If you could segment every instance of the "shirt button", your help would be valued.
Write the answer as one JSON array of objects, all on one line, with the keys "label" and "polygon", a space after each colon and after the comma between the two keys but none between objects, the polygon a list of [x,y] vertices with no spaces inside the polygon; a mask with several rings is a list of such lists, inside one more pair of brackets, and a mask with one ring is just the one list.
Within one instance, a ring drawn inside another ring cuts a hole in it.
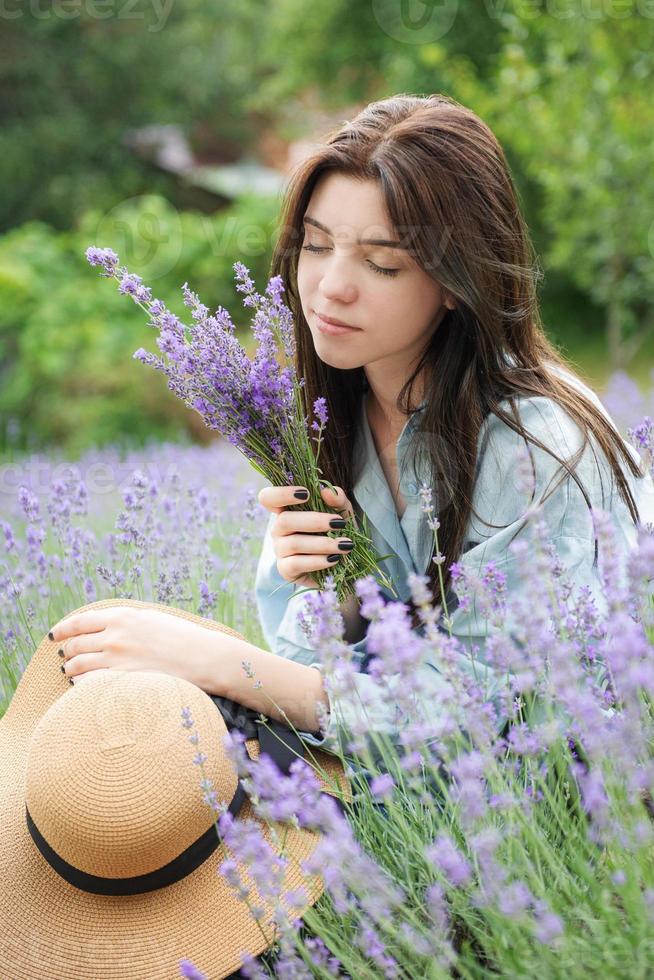
[{"label": "shirt button", "polygon": [[417,485],[412,482],[408,484],[408,491],[412,494],[413,494],[417,493],[418,489]]}]

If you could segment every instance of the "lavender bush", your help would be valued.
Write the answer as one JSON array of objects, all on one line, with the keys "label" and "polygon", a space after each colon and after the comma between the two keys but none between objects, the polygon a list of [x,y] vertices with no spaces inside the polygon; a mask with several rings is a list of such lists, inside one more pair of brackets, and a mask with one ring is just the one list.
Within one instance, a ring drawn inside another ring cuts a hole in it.
[{"label": "lavender bush", "polygon": [[[412,599],[422,611],[423,637],[411,630],[407,607],[384,599],[373,575],[355,582],[369,626],[370,672],[388,680],[388,695],[405,715],[398,745],[364,726],[351,732],[347,755],[355,800],[344,820],[314,779],[315,756],[308,746],[309,767],[294,763],[288,776],[249,761],[237,734],[226,737],[226,749],[253,796],[256,815],[269,824],[280,855],[274,854],[253,825],[230,819],[205,776],[203,761],[213,748],[199,745],[191,716],[182,716],[179,737],[189,737],[189,764],[198,766],[198,792],[212,812],[225,846],[217,868],[256,917],[263,899],[276,903],[274,923],[260,923],[268,939],[275,924],[277,938],[270,955],[257,960],[242,950],[244,976],[292,978],[463,977],[650,977],[654,960],[654,605],[654,537],[646,527],[628,560],[618,559],[610,522],[601,512],[595,514],[604,598],[602,609],[586,589],[572,590],[535,511],[529,536],[513,544],[529,600],[507,593],[501,571],[489,564],[476,579],[455,567],[456,589],[462,603],[477,601],[494,627],[489,649],[494,667],[506,674],[506,689],[490,697],[483,677],[459,670],[459,641],[435,626],[441,612],[421,575],[411,578]],[[225,443],[204,448],[154,447],[123,457],[110,450],[87,454],[74,463],[38,455],[0,467],[0,663],[5,705],[40,636],[69,609],[95,599],[121,596],[168,602],[228,624],[262,645],[252,589],[266,515],[242,455]],[[327,577],[324,588],[309,597],[311,628],[319,642],[328,692],[343,699],[354,696],[351,678],[357,669],[344,636],[334,578]],[[288,817],[324,835],[303,873],[322,876],[326,890],[316,905],[306,910],[302,890],[279,895],[280,868],[290,859],[283,846]],[[426,716],[417,710],[416,667],[426,658],[440,666],[444,686]],[[629,430],[647,465],[653,467],[654,428],[649,418]],[[438,524],[427,487],[422,492],[424,515],[438,542]],[[205,967],[180,958],[179,975],[203,980]],[[500,710],[511,722],[498,734],[496,721]],[[243,881],[239,864],[250,870]]]},{"label": "lavender bush", "polygon": [[[270,278],[263,296],[257,293],[247,268],[240,262],[234,264],[238,291],[244,294],[243,305],[254,310],[251,327],[258,346],[252,361],[236,337],[234,325],[227,310],[219,306],[214,316],[185,283],[182,288],[185,306],[189,307],[194,323],[189,329],[143,284],[141,278],[119,265],[119,258],[113,250],[91,247],[85,252],[90,265],[101,268],[101,276],[117,280],[119,292],[131,297],[148,315],[150,325],[159,331],[157,343],[165,358],[138,348],[133,357],[166,374],[169,388],[198,413],[209,428],[218,430],[247,458],[251,465],[274,485],[304,485],[309,491],[309,500],[297,509],[330,512],[320,493],[321,486],[333,486],[320,478],[319,456],[322,438],[328,419],[326,398],[320,396],[313,405],[314,420],[310,422],[303,409],[301,393],[305,381],[294,374],[295,344],[292,313],[282,301],[284,286],[281,276]],[[354,540],[353,550],[333,575],[340,601],[353,594],[356,579],[371,573],[396,595],[392,583],[379,567],[379,558],[369,538],[364,514],[361,529],[355,519],[349,517],[342,533]],[[314,572],[318,588],[322,588],[328,570]]]},{"label": "lavender bush", "polygon": [[[303,766],[282,777],[271,764],[251,763],[237,735],[226,736],[226,747],[246,784],[256,795],[255,812],[283,834],[284,822],[294,813],[301,827],[318,828],[325,836],[303,871],[323,875],[328,897],[303,917],[320,935],[319,946],[305,941],[279,898],[275,923],[280,931],[274,977],[378,977],[583,976],[648,977],[654,962],[654,769],[652,704],[654,695],[654,534],[647,528],[623,568],[617,560],[610,522],[599,511],[595,516],[610,616],[601,617],[587,590],[571,590],[536,514],[531,543],[516,548],[530,601],[503,594],[501,573],[490,564],[476,582],[458,572],[461,592],[484,603],[498,630],[491,645],[494,662],[513,676],[504,697],[511,723],[505,733],[497,734],[496,711],[482,684],[456,667],[459,641],[434,628],[436,613],[423,576],[412,576],[412,594],[427,628],[425,638],[417,642],[404,604],[384,602],[372,578],[356,583],[364,614],[370,619],[369,645],[376,658],[369,669],[387,677],[395,673],[400,649],[439,663],[447,682],[430,718],[415,716],[410,671],[402,678],[403,756],[384,744],[385,769],[370,780],[354,778],[359,805],[345,822],[333,810]],[[210,796],[206,800],[219,816],[220,833],[235,856],[250,867],[261,895],[271,897],[277,858],[263,840],[224,813],[224,806]],[[332,582],[310,599],[327,665],[327,688],[339,672],[346,676],[352,664]],[[245,901],[253,900],[229,857],[221,869]],[[269,976],[244,956],[248,976]],[[355,747],[371,768],[375,766],[363,743]],[[423,496],[426,514],[431,515],[428,487]],[[533,594],[544,597],[534,611]],[[386,814],[372,803],[384,800]]]},{"label": "lavender bush", "polygon": [[3,655],[0,659],[0,704],[6,705],[41,633],[75,607],[104,598],[132,598],[169,604],[249,630],[254,642],[262,642],[252,585],[266,517],[256,498],[263,481],[253,476],[240,457],[227,445],[216,441],[207,447],[154,444],[141,451],[89,450],[73,463],[56,455],[37,454],[0,466],[0,637]]}]

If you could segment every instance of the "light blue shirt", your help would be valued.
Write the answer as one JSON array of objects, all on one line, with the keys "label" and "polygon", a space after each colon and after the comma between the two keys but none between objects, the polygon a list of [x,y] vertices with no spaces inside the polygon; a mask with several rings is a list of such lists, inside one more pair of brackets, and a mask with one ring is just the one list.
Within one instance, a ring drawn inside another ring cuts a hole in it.
[{"label": "light blue shirt", "polygon": [[[379,555],[392,555],[379,563],[392,581],[400,601],[407,601],[411,594],[407,579],[408,573],[428,574],[434,539],[420,504],[419,483],[432,483],[425,459],[407,451],[420,446],[422,434],[416,432],[425,402],[408,418],[396,445],[400,491],[407,505],[400,519],[377,454],[363,398],[354,459],[363,461],[350,498],[357,513],[366,512],[369,534]],[[506,576],[507,594],[520,589],[521,583],[515,557],[507,548],[521,525],[530,500],[516,476],[518,456],[524,449],[523,439],[494,414],[486,418],[479,432],[477,470],[473,494],[473,507],[460,564],[478,574],[491,559]],[[322,670],[320,654],[302,629],[297,619],[310,593],[295,594],[300,588],[282,578],[277,569],[271,531],[275,515],[270,516],[256,573],[255,595],[264,637],[272,652]],[[589,586],[600,610],[606,609],[594,556],[594,537],[591,515],[575,481],[567,476],[541,507],[550,535],[566,573],[575,588]],[[299,731],[305,742],[331,752],[346,751],[349,726],[365,717],[367,728],[386,734],[395,742],[402,722],[378,681],[366,673],[366,637],[348,647],[363,671],[355,677],[357,697],[330,704],[329,725],[323,736]],[[635,545],[638,536],[628,510],[615,487],[608,461],[598,447],[595,461],[592,437],[575,471],[590,496],[592,506],[611,513],[620,550],[624,552]],[[451,592],[448,599],[452,633],[462,642],[461,667],[484,682],[489,699],[506,683],[484,660],[485,638],[497,629],[472,606],[466,611],[456,607],[457,599]],[[543,397],[522,397],[517,402],[525,429],[564,458],[572,456],[582,443],[580,429],[556,401]],[[426,717],[433,713],[434,696],[444,683],[436,664],[425,661],[416,682]],[[637,503],[642,524],[654,522],[654,486],[649,475],[640,481],[625,470],[625,475]],[[536,503],[544,495],[561,464],[530,442],[536,473]],[[609,418],[597,395],[571,374],[567,377]],[[635,462],[641,462],[635,448],[627,446]],[[395,599],[386,589],[381,591],[389,599]]]}]

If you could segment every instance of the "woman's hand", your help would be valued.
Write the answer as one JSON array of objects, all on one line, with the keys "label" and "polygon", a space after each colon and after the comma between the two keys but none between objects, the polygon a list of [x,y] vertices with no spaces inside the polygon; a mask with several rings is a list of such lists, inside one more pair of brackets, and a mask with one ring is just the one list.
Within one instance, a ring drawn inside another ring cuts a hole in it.
[{"label": "woman's hand", "polygon": [[350,551],[353,545],[349,538],[327,538],[327,531],[345,527],[345,518],[350,517],[356,521],[352,505],[342,489],[337,487],[336,495],[328,488],[321,489],[321,496],[327,505],[338,512],[339,516],[319,512],[286,510],[286,508],[302,502],[294,495],[303,489],[308,500],[308,494],[305,488],[290,486],[270,486],[259,491],[258,498],[261,505],[278,516],[271,531],[279,574],[285,579],[305,587],[314,588],[318,585],[310,572],[329,568]]},{"label": "woman's hand", "polygon": [[90,610],[74,614],[60,621],[50,632],[63,651],[62,661],[66,675],[76,682],[93,671],[110,668],[124,670],[157,671],[179,676],[206,690],[212,685],[212,677],[216,672],[216,651],[220,636],[194,622],[157,610],[143,608],[114,606],[104,609]]}]

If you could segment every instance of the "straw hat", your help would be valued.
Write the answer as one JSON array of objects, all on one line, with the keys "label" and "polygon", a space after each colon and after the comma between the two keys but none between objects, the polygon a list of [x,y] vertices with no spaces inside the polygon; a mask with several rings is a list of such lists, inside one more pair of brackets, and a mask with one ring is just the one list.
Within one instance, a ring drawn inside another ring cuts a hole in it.
[{"label": "straw hat", "polygon": [[[300,864],[313,853],[322,836],[287,823],[274,825],[279,846],[266,822],[257,818],[221,742],[228,731],[224,708],[235,704],[211,696],[186,680],[159,672],[98,670],[73,687],[59,669],[58,644],[44,637],[21,678],[0,726],[0,975],[8,980],[166,980],[179,976],[179,960],[189,959],[212,980],[226,977],[240,967],[242,951],[256,956],[275,943],[271,904],[261,899],[245,865],[237,865],[244,884],[252,889],[250,901],[266,910],[259,923],[217,868],[231,853],[217,837],[214,812],[203,799],[200,768],[192,763],[197,750],[206,753],[205,771],[219,800],[231,804],[238,821],[253,820],[276,854],[284,853],[288,861],[281,895],[303,886],[309,901],[301,910],[283,901],[292,918],[300,917],[323,894],[322,878],[303,874]],[[314,749],[310,763],[324,791],[351,801],[351,788],[338,758]],[[91,603],[73,612],[120,605],[153,608],[232,635],[240,634],[211,620],[162,604],[118,599]],[[248,736],[245,745],[252,760],[278,740],[259,725],[260,742]],[[195,748],[181,722],[183,707],[189,707],[200,742]],[[288,745],[306,748],[289,727],[269,723]]]}]

